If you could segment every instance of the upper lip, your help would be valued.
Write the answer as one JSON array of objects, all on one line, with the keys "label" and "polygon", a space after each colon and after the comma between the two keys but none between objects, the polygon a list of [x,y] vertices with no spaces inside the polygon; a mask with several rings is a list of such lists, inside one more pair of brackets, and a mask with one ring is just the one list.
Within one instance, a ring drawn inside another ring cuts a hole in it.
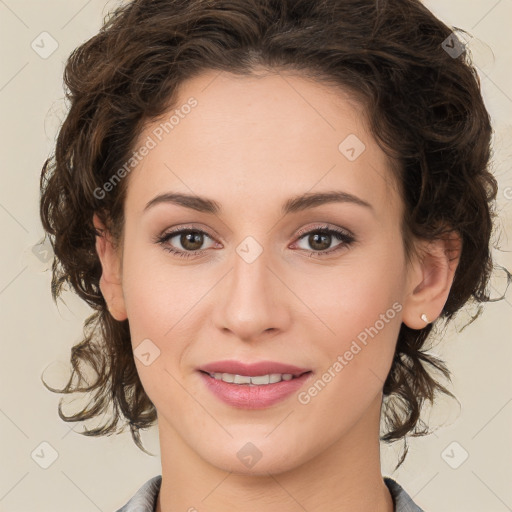
[{"label": "upper lip", "polygon": [[244,363],[234,360],[226,360],[209,363],[200,367],[199,370],[209,373],[225,373],[242,375],[247,376],[254,376],[272,374],[291,374],[295,377],[312,370],[292,365],[271,361],[262,361],[254,363]]}]

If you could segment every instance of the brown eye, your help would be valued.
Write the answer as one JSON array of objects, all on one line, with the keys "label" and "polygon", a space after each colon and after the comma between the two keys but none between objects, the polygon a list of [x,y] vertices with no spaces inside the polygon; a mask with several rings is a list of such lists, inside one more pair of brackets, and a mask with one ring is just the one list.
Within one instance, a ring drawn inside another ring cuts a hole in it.
[{"label": "brown eye", "polygon": [[[204,231],[195,229],[180,229],[168,233],[156,239],[156,242],[162,245],[165,250],[179,256],[186,257],[193,256],[203,252],[208,248],[215,244],[214,240]],[[212,241],[209,246],[203,247],[207,238]]]},{"label": "brown eye", "polygon": [[330,247],[332,239],[332,235],[327,234],[323,233],[308,234],[308,242],[311,248],[315,250],[321,251],[326,250]]},{"label": "brown eye", "polygon": [[182,246],[186,250],[194,251],[200,249],[204,241],[204,237],[202,233],[198,231],[191,231],[187,232],[182,232],[179,236],[179,240]]},{"label": "brown eye", "polygon": [[[321,255],[333,253],[351,245],[355,241],[355,237],[344,231],[327,227],[327,226],[321,228],[317,228],[303,234],[299,238],[297,244],[299,248],[308,251],[313,255]],[[332,246],[334,241],[338,241],[341,242]],[[306,247],[299,245],[305,242]]]}]

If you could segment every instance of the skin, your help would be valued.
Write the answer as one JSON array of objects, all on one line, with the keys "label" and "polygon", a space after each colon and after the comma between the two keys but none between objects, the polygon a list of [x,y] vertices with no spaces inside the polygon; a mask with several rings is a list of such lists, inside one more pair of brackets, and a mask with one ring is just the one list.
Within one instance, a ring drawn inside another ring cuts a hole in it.
[{"label": "skin", "polygon": [[[184,84],[176,108],[193,96],[199,103],[128,175],[123,239],[117,248],[107,232],[97,238],[96,248],[102,264],[101,288],[113,317],[129,321],[133,349],[148,337],[161,353],[148,367],[135,358],[140,380],[158,412],[163,480],[156,507],[159,512],[194,510],[209,511],[332,511],[391,512],[394,504],[380,472],[379,429],[383,384],[390,369],[401,322],[416,330],[424,327],[423,312],[432,321],[440,314],[448,296],[460,252],[460,239],[455,236],[428,244],[416,241],[421,254],[407,265],[399,226],[404,207],[394,183],[389,161],[368,131],[362,106],[347,94],[294,74],[279,72],[247,78],[210,70]],[[239,409],[223,403],[206,388],[196,369],[200,365],[223,359],[280,361],[312,369],[314,380],[323,374],[365,329],[371,326],[397,302],[402,308],[307,405],[299,402],[296,394],[264,410]],[[348,202],[332,202],[282,216],[281,205],[293,195],[342,189],[371,204],[372,209]],[[223,210],[216,215],[162,202],[143,212],[145,205],[157,195],[171,191],[207,197],[219,203]],[[189,224],[206,232],[201,255],[183,259],[164,250],[170,246],[183,251],[195,249],[177,236],[162,245],[153,241],[156,236]],[[299,240],[299,229],[313,231],[324,224],[349,230],[357,240],[346,246],[333,236],[319,249],[308,235]],[[358,158],[350,162],[337,147],[350,134],[355,134],[367,147]],[[235,249],[248,236],[252,236],[264,251],[249,265]],[[245,467],[236,454],[249,441],[263,454],[254,467]],[[154,121],[140,135],[138,148],[160,123]],[[319,256],[315,251],[337,249],[329,255]],[[105,229],[95,214],[95,227]]]}]

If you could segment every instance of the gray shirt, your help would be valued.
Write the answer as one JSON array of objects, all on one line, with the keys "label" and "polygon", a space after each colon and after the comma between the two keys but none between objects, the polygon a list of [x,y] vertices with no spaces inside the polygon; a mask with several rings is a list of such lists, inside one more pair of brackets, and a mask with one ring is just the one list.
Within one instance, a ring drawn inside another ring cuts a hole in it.
[{"label": "gray shirt", "polygon": [[[125,505],[116,512],[155,512],[158,494],[160,489],[162,477],[158,475],[147,481]],[[388,477],[383,477],[384,481],[389,489],[393,499],[395,507],[395,512],[424,512],[421,508],[416,505],[412,499],[402,487],[394,480]]]}]

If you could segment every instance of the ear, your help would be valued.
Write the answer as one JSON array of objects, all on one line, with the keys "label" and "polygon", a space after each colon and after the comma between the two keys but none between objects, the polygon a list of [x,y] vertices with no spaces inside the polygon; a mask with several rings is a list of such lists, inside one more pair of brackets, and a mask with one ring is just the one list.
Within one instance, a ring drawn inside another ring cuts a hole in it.
[{"label": "ear", "polygon": [[413,329],[423,329],[427,324],[421,317],[425,314],[430,324],[440,315],[447,300],[453,281],[456,269],[460,260],[462,248],[462,241],[459,234],[453,231],[433,241],[424,241],[416,242],[418,251],[408,269],[407,286],[407,293],[404,302],[402,321],[409,327]]},{"label": "ear", "polygon": [[114,247],[110,233],[105,227],[95,212],[92,219],[97,232],[96,239],[96,250],[102,266],[102,274],[100,280],[100,288],[110,313],[117,321],[122,321],[127,319],[126,311],[121,279],[121,258],[118,250]]}]

